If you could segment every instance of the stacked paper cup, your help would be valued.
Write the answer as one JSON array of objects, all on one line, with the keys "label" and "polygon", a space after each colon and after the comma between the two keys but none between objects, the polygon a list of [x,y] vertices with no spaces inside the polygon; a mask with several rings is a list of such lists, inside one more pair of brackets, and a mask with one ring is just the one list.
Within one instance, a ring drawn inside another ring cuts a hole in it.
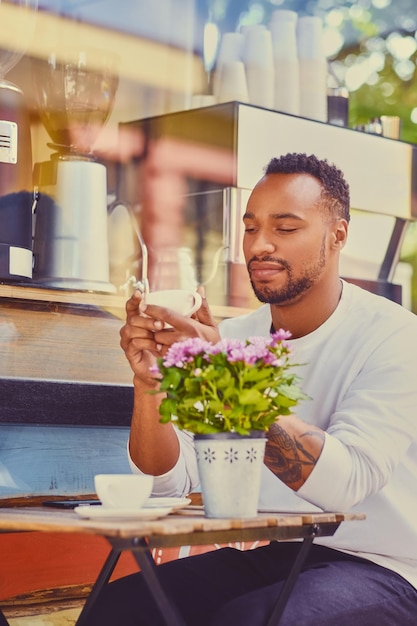
[{"label": "stacked paper cup", "polygon": [[300,115],[304,117],[325,122],[327,121],[327,63],[323,46],[323,41],[322,22],[321,18],[312,16],[304,16],[298,18],[297,25],[297,45],[299,62],[300,78]]},{"label": "stacked paper cup", "polygon": [[272,39],[271,32],[262,25],[255,25],[244,30],[243,52],[242,53],[248,90],[249,102],[254,105],[270,108],[274,108],[274,73]]},{"label": "stacked paper cup", "polygon": [[232,100],[237,100],[243,102],[248,102],[248,94],[246,78],[242,57],[243,42],[244,38],[242,33],[234,32],[223,33],[219,48],[213,81],[213,94],[218,102],[224,102]]},{"label": "stacked paper cup", "polygon": [[274,108],[279,111],[297,115],[300,113],[300,86],[299,67],[296,32],[297,12],[286,10],[275,10],[272,14],[270,26],[273,48],[274,70]]},{"label": "stacked paper cup", "polygon": [[299,17],[296,12],[287,10],[275,10],[272,14],[269,29],[262,25],[244,26],[241,32],[225,33],[221,40],[215,71],[213,85],[213,93],[217,102],[236,100],[320,121],[327,122],[327,81],[328,69],[323,44],[323,26],[321,18],[312,16]]},{"label": "stacked paper cup", "polygon": [[244,65],[242,61],[234,61],[232,62],[228,62],[223,65],[220,72],[220,78],[218,88],[217,102],[219,103],[232,101],[249,102],[247,84]]}]

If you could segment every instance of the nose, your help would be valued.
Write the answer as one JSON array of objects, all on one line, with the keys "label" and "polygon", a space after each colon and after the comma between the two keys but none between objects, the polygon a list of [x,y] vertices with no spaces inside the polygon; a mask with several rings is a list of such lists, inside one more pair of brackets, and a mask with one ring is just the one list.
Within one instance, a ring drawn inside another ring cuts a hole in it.
[{"label": "nose", "polygon": [[275,243],[273,242],[272,235],[268,229],[257,230],[257,233],[245,233],[244,238],[244,248],[246,252],[250,251],[249,255],[259,257],[263,255],[269,255],[276,251]]}]

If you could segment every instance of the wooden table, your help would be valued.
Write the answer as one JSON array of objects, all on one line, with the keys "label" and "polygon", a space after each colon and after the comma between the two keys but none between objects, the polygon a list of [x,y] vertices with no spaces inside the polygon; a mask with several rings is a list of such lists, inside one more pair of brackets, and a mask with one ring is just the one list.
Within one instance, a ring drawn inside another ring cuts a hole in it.
[{"label": "wooden table", "polygon": [[0,508],[0,532],[20,532],[29,531],[69,533],[87,533],[104,536],[112,547],[77,621],[77,626],[84,625],[90,609],[102,589],[108,582],[122,552],[128,550],[132,552],[139,566],[168,626],[184,626],[184,622],[174,606],[169,602],[158,579],[158,568],[151,555],[151,549],[193,545],[226,544],[231,542],[287,540],[302,539],[299,551],[268,624],[278,624],[288,599],[310,548],[315,538],[333,535],[341,523],[365,519],[364,514],[342,513],[263,513],[252,519],[210,519],[205,517],[201,507],[188,507],[160,519],[149,521],[119,520],[115,521],[105,520],[82,519],[74,511],[54,510],[38,507],[12,508]]}]

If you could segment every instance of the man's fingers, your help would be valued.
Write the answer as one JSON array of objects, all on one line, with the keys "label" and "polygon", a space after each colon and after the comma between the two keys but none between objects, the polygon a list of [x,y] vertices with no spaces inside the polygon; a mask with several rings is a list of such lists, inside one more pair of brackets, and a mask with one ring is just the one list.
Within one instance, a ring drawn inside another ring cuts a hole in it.
[{"label": "man's fingers", "polygon": [[203,286],[199,286],[198,290],[197,290],[200,294],[202,298],[202,304],[200,308],[196,313],[195,316],[198,321],[208,326],[217,326],[216,322],[211,313],[210,308],[208,302],[206,298],[205,289]]},{"label": "man's fingers", "polygon": [[[143,315],[153,320],[153,325],[156,330],[164,329],[165,322],[176,328],[188,327],[189,319],[169,308],[164,306],[163,306],[149,304],[142,308]],[[159,322],[155,328],[155,321]]]},{"label": "man's fingers", "polygon": [[132,295],[127,301],[125,306],[126,312],[128,317],[135,314],[138,314],[139,308],[140,303],[142,299],[142,294],[139,290],[135,290],[135,291]]},{"label": "man's fingers", "polygon": [[119,333],[120,335],[120,345],[125,352],[132,341],[136,349],[148,349],[151,344],[154,350],[155,338],[155,333],[163,327],[163,324],[157,320],[150,319],[137,316],[131,318],[126,324],[122,326]]}]

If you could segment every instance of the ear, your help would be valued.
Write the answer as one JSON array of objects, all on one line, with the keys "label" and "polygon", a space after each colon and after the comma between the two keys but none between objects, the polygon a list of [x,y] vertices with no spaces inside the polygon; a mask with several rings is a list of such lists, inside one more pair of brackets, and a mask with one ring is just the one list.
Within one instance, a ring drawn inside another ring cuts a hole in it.
[{"label": "ear", "polygon": [[333,244],[334,248],[342,249],[345,245],[347,240],[348,230],[348,224],[347,220],[341,218],[334,221],[334,226],[332,230]]}]

